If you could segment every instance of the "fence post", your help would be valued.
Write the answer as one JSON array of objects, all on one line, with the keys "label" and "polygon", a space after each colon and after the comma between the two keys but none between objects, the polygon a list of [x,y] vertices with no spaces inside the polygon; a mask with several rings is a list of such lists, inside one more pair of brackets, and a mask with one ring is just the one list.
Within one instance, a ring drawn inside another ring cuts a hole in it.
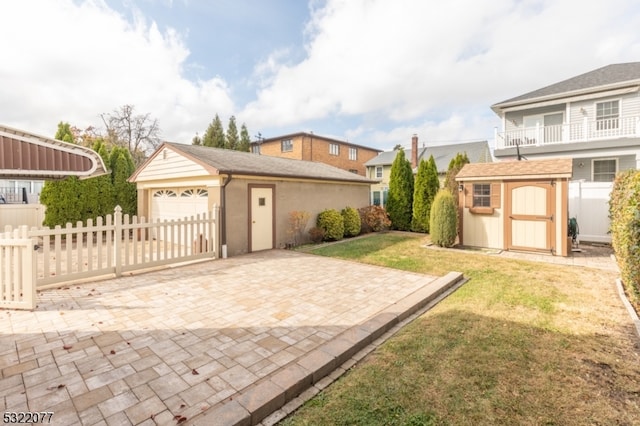
[{"label": "fence post", "polygon": [[118,204],[114,210],[114,235],[113,242],[114,246],[115,274],[116,277],[120,277],[122,274],[122,236],[123,232],[122,227],[122,209]]},{"label": "fence post", "polygon": [[219,233],[219,217],[220,209],[217,204],[213,203],[212,215],[213,223],[211,227],[211,246],[214,251],[214,259],[220,258],[219,251],[218,237]]}]

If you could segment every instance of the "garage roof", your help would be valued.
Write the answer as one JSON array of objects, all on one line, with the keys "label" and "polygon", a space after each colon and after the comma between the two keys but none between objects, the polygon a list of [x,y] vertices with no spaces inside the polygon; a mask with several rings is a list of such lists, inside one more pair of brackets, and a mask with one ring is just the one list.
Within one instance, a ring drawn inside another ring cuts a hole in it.
[{"label": "garage roof", "polygon": [[82,179],[107,174],[108,172],[101,157],[91,149],[4,126],[0,126],[0,178],[53,179],[60,179],[70,176],[76,176]]},{"label": "garage roof", "polygon": [[487,180],[536,179],[561,178],[570,178],[572,175],[572,159],[568,158],[560,159],[523,161],[508,161],[493,163],[474,163],[466,164],[456,176],[456,181]]},{"label": "garage roof", "polygon": [[251,153],[225,149],[165,142],[158,149],[131,177],[130,181],[135,182],[142,171],[151,162],[165,149],[170,149],[207,169],[211,175],[229,174],[238,175],[283,177],[366,183],[373,183],[375,182],[365,177],[323,163],[267,156]]}]

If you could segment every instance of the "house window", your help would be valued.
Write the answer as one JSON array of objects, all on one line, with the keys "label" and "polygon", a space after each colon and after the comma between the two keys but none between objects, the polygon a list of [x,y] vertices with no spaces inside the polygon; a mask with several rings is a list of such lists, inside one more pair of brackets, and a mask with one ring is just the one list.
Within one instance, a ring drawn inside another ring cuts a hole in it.
[{"label": "house window", "polygon": [[381,166],[376,166],[375,171],[375,177],[378,178],[382,178],[383,176],[383,167]]},{"label": "house window", "polygon": [[293,149],[293,141],[290,139],[286,139],[281,141],[281,151],[284,152],[291,152]]},{"label": "house window", "polygon": [[358,170],[356,169],[349,169],[349,172],[356,174],[358,174]]},{"label": "house window", "polygon": [[619,101],[618,100],[614,101],[611,101],[596,103],[596,129],[599,130],[618,129],[619,125]]},{"label": "house window", "polygon": [[339,155],[339,146],[338,144],[330,143],[329,146],[329,153],[332,155]]},{"label": "house window", "polygon": [[357,148],[351,148],[350,146],[349,151],[349,160],[357,161]]},{"label": "house window", "polygon": [[255,154],[260,154],[260,146],[256,144],[251,146],[251,152]]},{"label": "house window", "polygon": [[491,184],[487,183],[481,184],[473,184],[473,207],[491,207]]},{"label": "house window", "polygon": [[372,194],[372,205],[376,205],[377,206],[381,205],[381,202],[380,191],[373,191]]},{"label": "house window", "polygon": [[603,159],[601,160],[592,160],[592,180],[595,182],[610,182],[614,181],[615,176],[617,172],[617,159]]}]

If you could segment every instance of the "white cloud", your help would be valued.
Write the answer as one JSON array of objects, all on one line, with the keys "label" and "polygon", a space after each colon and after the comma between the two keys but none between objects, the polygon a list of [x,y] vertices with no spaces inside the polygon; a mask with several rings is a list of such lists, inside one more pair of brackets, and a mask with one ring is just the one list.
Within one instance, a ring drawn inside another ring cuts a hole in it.
[{"label": "white cloud", "polygon": [[226,83],[220,77],[194,83],[182,77],[189,51],[180,35],[174,30],[160,31],[154,23],[149,23],[138,11],[132,24],[98,0],[78,3],[70,0],[43,1],[0,2],[0,15],[4,17],[0,32],[0,39],[5,40],[0,68],[0,80],[3,95],[0,99],[0,109],[3,113],[3,123],[47,135],[54,135],[58,121],[67,121],[78,127],[101,124],[99,114],[111,112],[125,104],[133,104],[138,113],[148,113],[159,121],[163,135],[173,140],[189,142],[194,134],[194,129],[205,129],[215,111],[232,115],[234,108]]},{"label": "white cloud", "polygon": [[[470,2],[466,0],[433,1],[417,0],[328,0],[322,9],[313,9],[312,19],[307,28],[307,58],[296,65],[271,64],[268,71],[271,84],[260,91],[256,100],[248,105],[242,115],[257,125],[290,125],[297,122],[344,116],[359,117],[366,122],[368,116],[385,117],[395,128],[382,134],[368,124],[346,131],[347,136],[369,137],[375,142],[382,138],[395,141],[397,133],[411,129],[403,138],[409,138],[418,126],[443,138],[483,136],[494,131],[489,105],[610,63],[639,60],[640,35],[637,31],[640,11],[632,0],[612,0],[608,2],[576,0],[498,0]],[[464,117],[456,116],[455,110],[471,115]],[[471,128],[487,124],[489,128]]]}]

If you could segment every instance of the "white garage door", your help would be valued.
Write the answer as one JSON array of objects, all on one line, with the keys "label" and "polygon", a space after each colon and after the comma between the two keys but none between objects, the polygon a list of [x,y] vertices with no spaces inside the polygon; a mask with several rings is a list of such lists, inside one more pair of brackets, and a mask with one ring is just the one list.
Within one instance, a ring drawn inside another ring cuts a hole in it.
[{"label": "white garage door", "polygon": [[208,204],[208,193],[206,189],[202,188],[189,188],[181,189],[174,188],[170,189],[162,189],[154,191],[152,198],[151,215],[153,222],[158,219],[163,220],[182,219],[182,218],[194,216],[198,214],[202,215],[207,212]]},{"label": "white garage door", "polygon": [[151,220],[154,222],[158,220],[174,220],[194,217],[199,214],[201,218],[208,211],[208,193],[206,188],[167,188],[156,190],[152,193],[151,212]]}]

